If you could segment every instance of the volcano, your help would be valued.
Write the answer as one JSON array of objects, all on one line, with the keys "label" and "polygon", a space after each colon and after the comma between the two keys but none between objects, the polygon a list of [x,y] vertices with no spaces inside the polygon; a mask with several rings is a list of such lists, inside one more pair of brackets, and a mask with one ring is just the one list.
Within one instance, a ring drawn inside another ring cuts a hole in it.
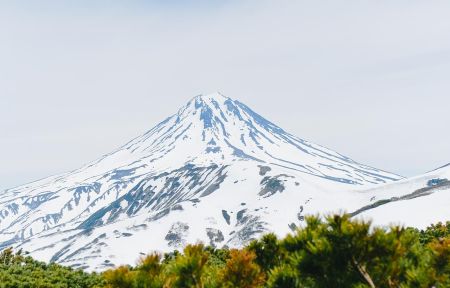
[{"label": "volcano", "polygon": [[176,113],[120,148],[77,170],[48,178],[2,192],[0,200],[0,247],[11,246],[29,251],[36,258],[88,270],[103,270],[119,264],[133,264],[139,255],[154,250],[163,252],[181,248],[188,243],[202,242],[217,247],[239,247],[267,232],[274,232],[282,237],[303,223],[305,215],[339,210],[356,211],[364,206],[364,194],[353,192],[400,180],[400,176],[364,165],[329,149],[294,136],[261,116],[242,103],[217,93],[195,96]]}]

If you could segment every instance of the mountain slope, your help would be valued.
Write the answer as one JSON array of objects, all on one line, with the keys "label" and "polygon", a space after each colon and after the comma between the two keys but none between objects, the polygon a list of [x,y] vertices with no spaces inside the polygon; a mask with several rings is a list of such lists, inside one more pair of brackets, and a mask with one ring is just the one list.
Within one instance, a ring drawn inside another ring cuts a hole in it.
[{"label": "mountain slope", "polygon": [[171,250],[192,242],[201,241],[214,245],[239,246],[267,231],[285,234],[301,222],[304,214],[345,209],[350,211],[363,207],[365,196],[357,195],[361,201],[354,201],[354,190],[399,180],[401,177],[356,162],[331,150],[296,137],[260,116],[242,103],[216,93],[195,97],[177,112],[146,133],[109,154],[77,170],[4,191],[0,199],[0,247],[12,245],[28,250],[36,257],[86,269],[104,269],[115,264],[133,263],[138,253],[146,253],[148,249]]},{"label": "mountain slope", "polygon": [[422,175],[373,188],[360,192],[363,197],[366,204],[352,213],[356,216],[368,218],[373,220],[375,224],[385,225],[392,224],[399,224],[411,226],[424,229],[432,223],[450,221],[450,216],[450,164]]}]

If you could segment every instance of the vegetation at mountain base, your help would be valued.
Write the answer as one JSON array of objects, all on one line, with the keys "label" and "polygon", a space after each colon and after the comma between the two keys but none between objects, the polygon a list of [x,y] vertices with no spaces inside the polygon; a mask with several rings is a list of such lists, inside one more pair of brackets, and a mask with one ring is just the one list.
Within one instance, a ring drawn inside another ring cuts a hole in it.
[{"label": "vegetation at mountain base", "polygon": [[21,250],[14,252],[11,248],[7,248],[0,253],[0,288],[32,288],[36,287],[43,288],[63,288],[70,287],[77,288],[100,287],[105,287],[106,283],[103,279],[102,275],[94,273],[86,273],[81,270],[77,270],[54,263],[47,264],[33,259]]},{"label": "vegetation at mountain base", "polygon": [[419,234],[419,239],[422,244],[426,244],[429,243],[434,240],[443,238],[448,237],[450,237],[450,221],[447,221],[445,224],[441,222],[437,223],[438,224],[433,224],[426,229],[424,230],[418,231],[420,235]]},{"label": "vegetation at mountain base", "polygon": [[83,272],[52,263],[48,264],[34,260],[20,251],[15,253],[9,248],[0,253],[0,288],[7,287],[64,287],[159,288],[172,287],[218,288],[239,287],[247,288],[260,287],[285,288],[366,287],[450,287],[450,222],[434,224],[422,231],[412,228],[392,227],[388,228],[372,227],[371,223],[351,218],[345,214],[325,217],[310,216],[305,218],[306,225],[283,239],[279,239],[273,234],[268,234],[241,249],[219,249],[201,244],[189,245],[181,252],[176,251],[162,255],[154,253],[140,258],[135,266],[121,266],[104,272],[100,274]]}]

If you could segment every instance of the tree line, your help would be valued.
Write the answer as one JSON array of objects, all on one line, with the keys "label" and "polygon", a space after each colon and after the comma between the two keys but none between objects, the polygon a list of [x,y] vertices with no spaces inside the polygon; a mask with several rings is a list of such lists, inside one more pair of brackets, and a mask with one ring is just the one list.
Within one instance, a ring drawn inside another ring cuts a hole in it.
[{"label": "tree line", "polygon": [[48,264],[34,260],[20,251],[15,252],[10,248],[0,253],[0,288],[64,287],[155,288],[226,288],[230,287],[255,288],[259,287],[286,288],[308,287],[313,288],[372,287],[450,287],[450,222],[434,224],[424,230],[394,226],[389,228],[373,227],[370,222],[351,218],[348,214],[323,217],[311,216],[305,217],[306,225],[280,240],[275,234],[268,234],[240,249],[215,248],[201,244],[187,245],[183,251],[175,251],[162,255],[153,253],[140,258],[135,266],[122,266],[100,273],[88,273],[52,263]]}]

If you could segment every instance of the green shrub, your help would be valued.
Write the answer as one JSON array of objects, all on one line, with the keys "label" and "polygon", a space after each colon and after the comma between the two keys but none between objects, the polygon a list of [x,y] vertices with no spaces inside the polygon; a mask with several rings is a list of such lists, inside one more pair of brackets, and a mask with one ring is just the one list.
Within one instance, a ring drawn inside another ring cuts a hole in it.
[{"label": "green shrub", "polygon": [[370,222],[353,219],[344,214],[322,218],[315,216],[306,217],[306,226],[280,240],[273,234],[268,234],[241,249],[234,249],[207,247],[201,244],[189,245],[181,252],[176,251],[163,255],[153,253],[139,259],[136,267],[122,266],[106,271],[101,274],[83,272],[53,263],[47,264],[33,259],[20,250],[15,253],[11,247],[0,252],[0,288],[86,288],[90,287],[129,288],[218,288],[239,287],[246,288],[269,287],[276,288],[391,287],[415,288],[430,287],[450,287],[450,222],[434,224],[422,231],[411,228],[394,227],[386,228],[372,227]]}]

